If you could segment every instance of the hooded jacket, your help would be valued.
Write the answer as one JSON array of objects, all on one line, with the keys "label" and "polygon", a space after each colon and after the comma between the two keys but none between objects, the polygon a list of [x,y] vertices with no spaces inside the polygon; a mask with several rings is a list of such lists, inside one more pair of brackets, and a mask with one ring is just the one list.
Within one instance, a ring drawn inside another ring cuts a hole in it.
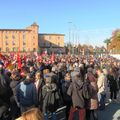
[{"label": "hooded jacket", "polygon": [[69,90],[68,88],[67,94],[72,97],[73,108],[74,107],[84,108],[85,106],[85,100],[83,96],[83,91],[82,90],[84,82],[83,84],[82,80],[78,79],[74,79],[70,85]]},{"label": "hooded jacket", "polygon": [[28,80],[27,82],[27,80],[25,81],[20,83],[17,87],[17,100],[20,104],[20,105],[28,107],[35,105],[39,104],[38,103],[38,101],[37,92],[35,86],[36,85],[32,84],[34,83]]}]

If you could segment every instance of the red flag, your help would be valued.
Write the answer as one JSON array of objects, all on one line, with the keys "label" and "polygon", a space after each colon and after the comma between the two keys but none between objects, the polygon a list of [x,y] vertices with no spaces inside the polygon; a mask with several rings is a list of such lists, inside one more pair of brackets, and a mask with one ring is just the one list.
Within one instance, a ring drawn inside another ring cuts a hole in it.
[{"label": "red flag", "polygon": [[47,56],[47,51],[43,51],[42,54],[42,56]]},{"label": "red flag", "polygon": [[55,60],[55,56],[54,53],[52,53],[51,57],[51,61],[53,64]]},{"label": "red flag", "polygon": [[17,55],[18,67],[20,69],[22,69],[21,58],[20,57],[20,53],[18,51]]},{"label": "red flag", "polygon": [[5,60],[6,60],[6,57],[0,53],[0,59]]},{"label": "red flag", "polygon": [[40,55],[37,60],[40,62],[42,62],[42,56]]},{"label": "red flag", "polygon": [[26,54],[24,54],[24,59],[23,57],[25,64],[27,59],[26,57]]}]

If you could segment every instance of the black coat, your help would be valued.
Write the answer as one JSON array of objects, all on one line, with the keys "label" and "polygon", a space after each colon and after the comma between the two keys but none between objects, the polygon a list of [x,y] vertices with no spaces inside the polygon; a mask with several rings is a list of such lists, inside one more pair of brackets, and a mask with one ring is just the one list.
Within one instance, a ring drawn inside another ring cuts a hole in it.
[{"label": "black coat", "polygon": [[12,80],[10,84],[10,86],[12,90],[13,94],[11,98],[11,102],[14,101],[18,102],[15,100],[17,100],[16,95],[16,91],[17,93],[16,89],[17,85],[21,82],[17,80]]},{"label": "black coat", "polygon": [[12,94],[12,91],[10,87],[10,81],[9,77],[3,74],[1,75],[0,76],[0,97],[1,101],[3,101],[8,104],[11,102],[9,101]]},{"label": "black coat", "polygon": [[117,76],[115,79],[112,75],[108,75],[108,79],[110,87],[110,91],[117,91],[118,90],[117,81]]},{"label": "black coat", "polygon": [[65,79],[62,83],[62,95],[64,102],[70,102],[71,100],[71,95],[70,97],[67,93],[69,87],[71,83],[71,81],[65,81]]},{"label": "black coat", "polygon": [[42,89],[42,88],[45,84],[44,79],[40,79],[39,81],[38,88],[38,102],[40,110],[42,111],[43,102]]}]

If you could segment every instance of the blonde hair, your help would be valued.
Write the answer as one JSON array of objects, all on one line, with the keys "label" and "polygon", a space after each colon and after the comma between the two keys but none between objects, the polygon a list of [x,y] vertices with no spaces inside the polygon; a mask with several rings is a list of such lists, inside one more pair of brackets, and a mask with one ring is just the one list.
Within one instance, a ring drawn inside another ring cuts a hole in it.
[{"label": "blonde hair", "polygon": [[36,80],[39,80],[41,77],[41,72],[39,71],[40,72],[36,72],[35,76]]},{"label": "blonde hair", "polygon": [[44,69],[43,72],[43,74],[46,74],[50,72],[49,69]]},{"label": "blonde hair", "polygon": [[22,120],[43,120],[43,116],[41,112],[38,108],[33,108],[27,111],[22,114]]}]

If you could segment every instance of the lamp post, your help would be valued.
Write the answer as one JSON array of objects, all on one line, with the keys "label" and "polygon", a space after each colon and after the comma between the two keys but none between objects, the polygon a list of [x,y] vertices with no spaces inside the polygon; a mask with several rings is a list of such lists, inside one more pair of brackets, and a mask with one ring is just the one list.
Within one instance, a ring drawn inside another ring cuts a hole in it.
[{"label": "lamp post", "polygon": [[71,44],[70,46],[71,42],[71,26],[72,22],[70,22],[72,21],[68,22],[69,26],[69,44],[68,48],[69,46],[68,50],[69,48],[69,52],[71,55]]}]

